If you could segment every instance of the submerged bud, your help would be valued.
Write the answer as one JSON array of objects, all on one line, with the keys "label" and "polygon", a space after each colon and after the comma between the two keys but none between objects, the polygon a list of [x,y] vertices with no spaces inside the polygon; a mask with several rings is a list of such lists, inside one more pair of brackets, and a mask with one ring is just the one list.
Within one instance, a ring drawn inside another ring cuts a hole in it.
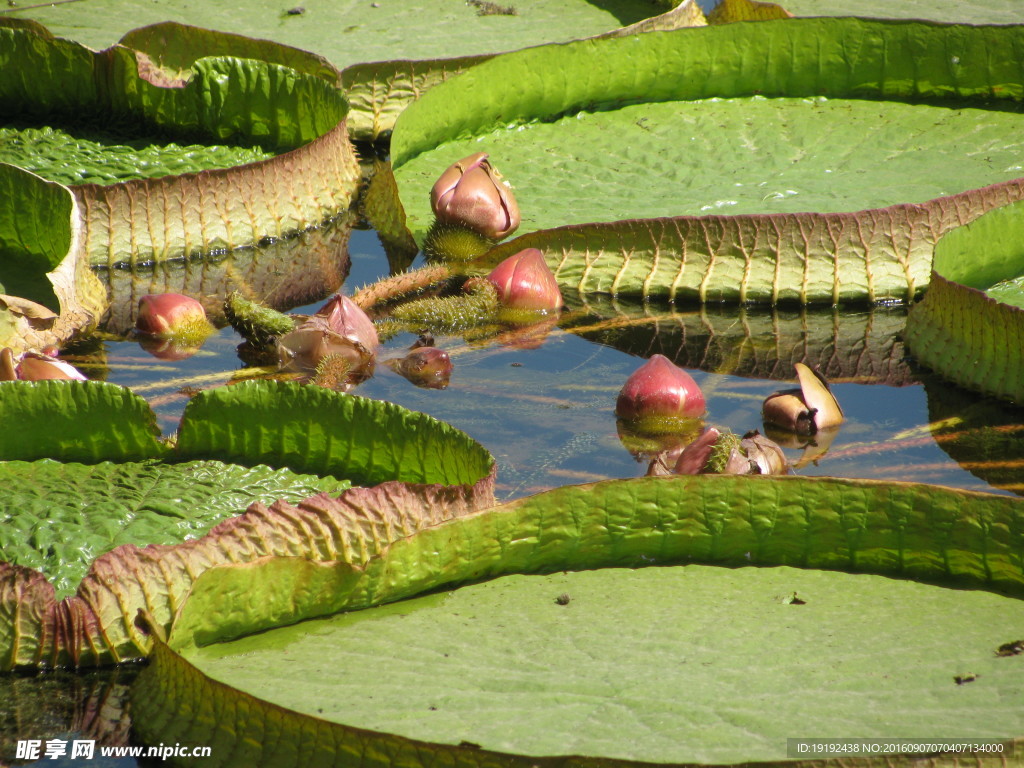
[{"label": "submerged bud", "polygon": [[696,382],[687,372],[675,365],[664,356],[657,353],[628,378],[619,394],[616,405],[616,414],[618,418],[641,425],[640,429],[644,431],[669,431],[678,429],[681,423],[699,418],[705,413],[705,399]]},{"label": "submerged bud", "polygon": [[415,385],[423,388],[438,389],[444,389],[448,386],[453,365],[447,352],[441,349],[431,346],[422,346],[412,350],[404,357],[398,360],[388,361],[391,368]]},{"label": "submerged bud", "polygon": [[510,189],[490,163],[486,153],[477,153],[455,163],[445,170],[431,190],[431,206],[438,221],[451,224],[460,224],[493,240],[501,240],[519,227],[520,217],[518,206]]},{"label": "submerged bud", "polygon": [[844,420],[843,412],[823,376],[801,363],[796,363],[795,367],[800,385],[800,389],[790,389],[777,392],[765,399],[762,410],[762,414],[766,425],[770,424],[799,434],[812,435],[820,430],[838,427]]},{"label": "submerged bud", "polygon": [[563,300],[555,276],[547,264],[540,250],[533,248],[528,248],[507,258],[491,271],[487,278],[497,289],[499,301],[504,307],[511,309],[544,312],[553,312],[562,308]]},{"label": "submerged bud", "polygon": [[146,295],[139,300],[136,329],[141,333],[160,338],[180,337],[199,340],[198,346],[214,329],[207,319],[204,307],[198,300],[182,294],[172,293]]}]

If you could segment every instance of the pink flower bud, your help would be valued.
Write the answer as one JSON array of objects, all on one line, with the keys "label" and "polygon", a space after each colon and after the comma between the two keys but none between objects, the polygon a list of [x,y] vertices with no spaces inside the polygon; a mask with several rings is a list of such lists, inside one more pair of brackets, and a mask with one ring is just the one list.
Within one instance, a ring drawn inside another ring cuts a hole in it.
[{"label": "pink flower bud", "polygon": [[487,278],[497,289],[499,302],[506,308],[531,311],[552,312],[562,309],[563,301],[555,276],[547,264],[541,252],[535,248],[528,248],[507,258],[494,268]]},{"label": "pink flower bud", "polygon": [[453,164],[443,173],[431,190],[431,205],[438,222],[462,225],[493,240],[501,240],[519,227],[520,217],[518,206],[508,185],[501,180],[501,175],[489,164],[487,153],[478,153]]},{"label": "pink flower bud", "polygon": [[365,312],[349,297],[337,293],[321,308],[317,312],[314,316],[324,318],[329,329],[338,335],[360,344],[372,353],[379,344],[379,339],[375,325]]},{"label": "pink flower bud", "polygon": [[664,356],[657,353],[630,376],[620,391],[616,405],[617,418],[632,422],[642,422],[651,429],[673,428],[680,422],[700,418],[706,410],[705,398],[695,381],[687,372],[675,365]]},{"label": "pink flower bud", "polygon": [[213,330],[207,319],[203,305],[196,299],[177,293],[146,295],[139,300],[136,328],[139,332],[157,337],[167,337],[181,335],[193,336],[205,331],[205,336]]}]

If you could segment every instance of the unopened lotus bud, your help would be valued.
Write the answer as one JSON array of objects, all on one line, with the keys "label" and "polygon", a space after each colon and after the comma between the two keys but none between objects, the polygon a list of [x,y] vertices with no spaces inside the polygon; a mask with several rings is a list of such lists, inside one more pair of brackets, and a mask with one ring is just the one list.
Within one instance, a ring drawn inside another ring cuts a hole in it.
[{"label": "unopened lotus bud", "polygon": [[662,355],[656,354],[629,377],[621,390],[616,403],[616,416],[635,425],[638,431],[660,432],[680,430],[686,423],[703,416],[705,410],[705,399],[699,387],[691,376]]},{"label": "unopened lotus bud", "polygon": [[431,346],[413,348],[405,357],[398,360],[390,361],[389,365],[398,373],[415,385],[423,388],[438,389],[444,389],[448,386],[453,365],[447,351]]},{"label": "unopened lotus bud", "polygon": [[173,338],[181,340],[187,347],[200,347],[205,340],[215,329],[208,320],[203,305],[195,299],[178,293],[166,293],[143,296],[139,301],[136,322],[136,331],[157,338]]},{"label": "unopened lotus bud", "polygon": [[507,258],[491,271],[487,278],[497,289],[499,301],[503,307],[511,309],[545,313],[558,311],[563,306],[563,300],[556,278],[545,260],[541,251],[535,248],[527,248]]},{"label": "unopened lotus bud", "polygon": [[373,352],[379,344],[379,339],[376,327],[369,317],[351,298],[337,293],[313,316],[325,318],[328,327],[335,333],[363,345],[368,350]]},{"label": "unopened lotus bud", "polygon": [[763,403],[762,414],[765,422],[799,434],[813,435],[819,430],[837,427],[845,420],[842,410],[823,376],[801,363],[796,363],[795,367],[800,385],[799,389],[784,390],[769,396]]},{"label": "unopened lotus bud", "polygon": [[443,173],[431,190],[431,205],[438,222],[463,226],[493,240],[499,240],[507,236],[519,226],[520,218],[519,209],[511,190],[491,164],[486,153],[477,153],[453,164]]},{"label": "unopened lotus bud", "polygon": [[88,378],[70,364],[45,354],[27,351],[22,356],[17,365],[17,378],[24,381],[59,380],[76,380],[83,381]]}]

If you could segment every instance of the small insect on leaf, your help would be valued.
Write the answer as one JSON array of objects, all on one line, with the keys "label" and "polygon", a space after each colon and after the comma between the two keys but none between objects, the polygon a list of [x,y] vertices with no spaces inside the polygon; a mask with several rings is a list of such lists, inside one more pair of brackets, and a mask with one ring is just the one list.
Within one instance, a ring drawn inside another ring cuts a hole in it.
[{"label": "small insect on leaf", "polygon": [[958,675],[954,676],[954,681],[957,685],[961,685],[975,681],[979,675],[972,673],[964,673],[966,674]]},{"label": "small insect on leaf", "polygon": [[792,595],[787,596],[782,599],[781,603],[788,605],[805,605],[807,601],[799,597],[796,592],[793,592]]},{"label": "small insect on leaf", "polygon": [[562,606],[568,605],[572,599],[568,593],[563,593],[555,598],[555,603]]},{"label": "small insect on leaf", "polygon": [[1003,657],[1018,655],[1024,653],[1024,640],[1018,640],[1000,645],[996,651],[996,656]]}]

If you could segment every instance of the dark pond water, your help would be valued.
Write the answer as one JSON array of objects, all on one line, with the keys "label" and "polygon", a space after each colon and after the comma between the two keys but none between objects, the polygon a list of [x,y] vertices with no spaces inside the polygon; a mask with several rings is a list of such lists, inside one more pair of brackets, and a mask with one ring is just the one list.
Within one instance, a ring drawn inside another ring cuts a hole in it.
[{"label": "dark pond water", "polygon": [[[682,308],[567,295],[568,311],[549,327],[506,332],[489,339],[438,338],[456,365],[448,389],[418,389],[383,365],[355,394],[392,401],[447,421],[480,441],[498,459],[498,498],[514,498],[561,485],[645,474],[646,464],[634,458],[619,437],[613,411],[616,395],[628,375],[653,353],[662,352],[692,372],[708,398],[709,422],[741,433],[761,426],[760,407],[763,398],[794,380],[792,362],[803,360],[820,367],[829,377],[848,419],[826,453],[802,465],[798,473],[936,483],[966,489],[1011,493],[1024,491],[1024,412],[962,391],[929,376],[909,359],[899,336],[905,317],[904,308],[775,312],[737,309],[733,307]],[[263,251],[235,255],[217,264],[177,268],[140,277],[115,279],[117,306],[108,326],[116,330],[129,329],[138,295],[164,290],[217,293],[232,285],[254,285],[280,305],[306,312],[317,309],[341,276],[337,255],[343,252],[346,232],[327,232],[327,243],[289,243],[282,257]],[[61,738],[73,733],[118,744],[130,738],[129,722],[121,706],[133,669],[82,674],[52,673],[36,677],[0,677],[0,761],[13,755],[14,740]],[[133,340],[108,339],[77,345],[66,357],[91,376],[128,386],[151,401],[166,435],[173,432],[190,393],[254,373],[236,355],[237,336],[228,327],[215,334],[197,354],[182,360],[158,359]],[[345,292],[388,273],[387,258],[373,230],[355,230],[347,243],[352,267]],[[410,333],[387,341],[383,355],[397,354],[415,339]],[[81,765],[81,760],[41,760],[38,765]],[[134,760],[97,760],[94,765],[135,765]],[[788,447],[790,460],[800,462],[804,448]]]}]

